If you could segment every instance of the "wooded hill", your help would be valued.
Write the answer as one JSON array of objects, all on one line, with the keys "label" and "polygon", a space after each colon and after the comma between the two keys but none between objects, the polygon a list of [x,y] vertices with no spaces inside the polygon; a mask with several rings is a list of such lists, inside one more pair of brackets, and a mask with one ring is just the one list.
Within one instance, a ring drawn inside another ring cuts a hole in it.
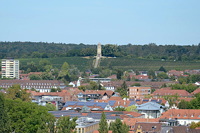
[{"label": "wooded hill", "polygon": [[[149,43],[151,44],[139,45],[131,45],[133,44],[122,45],[108,44],[102,45],[102,55],[104,56],[115,57],[125,57],[137,59],[149,59],[153,60],[157,59],[162,60],[160,59],[171,61],[200,61],[200,44],[196,45],[187,45],[182,46],[178,45],[157,45],[153,43]],[[78,56],[82,57],[87,56],[95,56],[96,54],[96,50],[97,44],[88,45],[86,44],[73,44],[57,43],[35,42],[0,42],[0,58],[2,59],[7,57],[22,58],[44,58],[67,57],[71,57]]]}]

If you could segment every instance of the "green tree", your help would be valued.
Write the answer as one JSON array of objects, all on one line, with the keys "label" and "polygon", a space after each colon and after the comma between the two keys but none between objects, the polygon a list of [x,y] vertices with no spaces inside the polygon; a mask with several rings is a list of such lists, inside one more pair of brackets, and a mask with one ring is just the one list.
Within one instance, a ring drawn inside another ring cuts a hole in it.
[{"label": "green tree", "polygon": [[158,73],[157,77],[160,79],[168,79],[168,77],[166,73],[164,72],[160,72],[162,73]]},{"label": "green tree", "polygon": [[129,132],[129,128],[124,122],[123,124],[119,118],[117,118],[114,123],[113,121],[110,128],[111,129],[113,133],[128,133]]},{"label": "green tree", "polygon": [[192,106],[190,102],[184,100],[180,100],[182,101],[178,103],[178,108],[181,109],[192,109]]},{"label": "green tree", "polygon": [[141,86],[141,84],[139,83],[134,83],[134,84],[130,86]]},{"label": "green tree", "polygon": [[198,86],[191,84],[175,84],[170,86],[173,88],[171,89],[176,90],[185,90],[189,92],[190,93],[197,89],[198,87]]},{"label": "green tree", "polygon": [[85,86],[82,85],[77,88],[80,90],[86,91],[84,90],[86,90],[86,86]]},{"label": "green tree", "polygon": [[107,124],[105,113],[103,112],[101,116],[101,119],[99,125],[99,130],[98,128],[99,133],[108,133],[108,122]]},{"label": "green tree", "polygon": [[69,69],[69,64],[66,62],[64,62],[61,68],[61,71],[68,71]]},{"label": "green tree", "polygon": [[56,106],[54,104],[48,103],[47,103],[45,107],[46,107],[48,111],[55,111],[56,110]]},{"label": "green tree", "polygon": [[166,73],[167,72],[165,68],[162,66],[159,68],[159,71],[162,71]]},{"label": "green tree", "polygon": [[118,46],[117,45],[107,44],[103,46],[102,49],[102,54],[105,56],[109,56],[113,57],[117,55],[118,50]]},{"label": "green tree", "polygon": [[191,129],[196,129],[194,128],[200,127],[200,122],[194,123],[196,122],[192,122],[190,126]]},{"label": "green tree", "polygon": [[26,90],[20,88],[20,85],[16,84],[6,90],[5,98],[13,99],[13,100],[17,99],[21,99],[23,101],[30,101],[31,99],[30,98],[30,94],[26,92]]},{"label": "green tree", "polygon": [[163,98],[169,102],[170,108],[174,103],[176,105],[178,100],[178,96],[179,98],[178,94],[174,95],[167,95],[163,97]]},{"label": "green tree", "polygon": [[90,90],[98,90],[99,88],[98,84],[96,82],[92,81],[90,81],[89,84],[90,85],[86,87]]},{"label": "green tree", "polygon": [[115,111],[125,111],[125,108],[123,107],[118,106],[118,107],[113,110]]},{"label": "green tree", "polygon": [[8,115],[11,121],[10,124],[11,130],[12,128],[11,132],[20,133],[36,133],[40,131],[45,131],[45,132],[53,130],[52,123],[56,122],[54,116],[47,112],[47,110],[45,107],[39,106],[37,104],[30,102],[21,101],[21,99],[11,100],[13,99],[6,99],[6,108],[7,106]]},{"label": "green tree", "polygon": [[29,76],[30,80],[41,80],[42,79],[41,76],[33,74],[32,74]]},{"label": "green tree", "polygon": [[57,131],[57,133],[76,133],[76,131],[74,131],[75,127],[76,127],[76,123],[77,117],[74,117],[71,121],[69,116],[65,117],[60,117],[58,120],[56,129]]},{"label": "green tree", "polygon": [[42,74],[41,77],[43,80],[53,80],[54,79],[53,75],[49,72],[46,72]]},{"label": "green tree", "polygon": [[122,70],[117,70],[117,79],[121,80],[119,79],[121,79],[123,74]]},{"label": "green tree", "polygon": [[64,62],[61,68],[61,71],[59,72],[58,79],[63,79],[67,81],[70,81],[69,68],[69,64],[66,62]]},{"label": "green tree", "polygon": [[122,87],[117,87],[116,92],[119,92],[122,98],[125,98],[129,95],[127,94],[128,92],[127,93],[128,88],[126,82],[124,81],[122,85],[120,86]]},{"label": "green tree", "polygon": [[151,70],[149,72],[148,70],[148,75],[150,79],[156,79],[155,71]]},{"label": "green tree", "polygon": [[7,113],[7,109],[6,108],[4,95],[1,93],[0,94],[0,125],[1,125],[0,129],[0,133],[10,133],[10,121]]},{"label": "green tree", "polygon": [[126,111],[135,111],[133,112],[138,111],[136,109],[138,108],[134,105],[132,105],[125,108]]}]

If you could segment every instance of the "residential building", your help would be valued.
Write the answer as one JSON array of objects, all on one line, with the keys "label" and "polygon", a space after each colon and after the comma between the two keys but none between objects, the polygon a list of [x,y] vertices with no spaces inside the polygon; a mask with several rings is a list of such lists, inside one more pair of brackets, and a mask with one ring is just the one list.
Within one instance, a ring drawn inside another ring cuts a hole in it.
[{"label": "residential building", "polygon": [[44,93],[32,91],[28,90],[27,92],[31,94],[32,102],[37,103],[39,105],[45,106],[47,103],[51,103],[55,105],[56,105],[57,109],[60,109],[58,110],[62,109],[63,106],[66,101],[69,101],[76,100],[76,99],[75,95],[74,95],[70,93],[72,91],[68,90],[63,90],[60,92],[42,92]]},{"label": "residential building", "polygon": [[9,59],[2,59],[1,66],[2,74],[2,78],[6,77],[7,78],[14,78],[19,79],[19,60],[16,60],[12,58],[7,58]]},{"label": "residential building", "polygon": [[101,99],[106,100],[108,99],[115,94],[115,92],[110,90],[87,90],[84,92],[80,92],[77,96],[80,101],[90,100],[97,99]]},{"label": "residential building", "polygon": [[150,95],[151,93],[151,87],[139,86],[136,87],[135,85],[134,87],[130,87],[128,88],[129,90],[129,97],[132,98],[143,98],[147,95]]},{"label": "residential building", "polygon": [[27,74],[24,74],[20,73],[19,76],[21,80],[30,80],[30,77],[29,79],[30,75],[36,75],[40,76],[44,73],[42,72],[31,72]]},{"label": "residential building", "polygon": [[98,102],[87,102],[71,101],[67,101],[64,106],[62,110],[64,110],[77,109],[77,108],[81,109],[85,106],[88,106],[86,107],[90,108],[91,112],[93,110],[97,111],[100,110],[104,110],[113,111],[112,107],[108,104],[110,103]]},{"label": "residential building", "polygon": [[191,93],[192,94],[194,95],[200,93],[200,88],[198,88]]},{"label": "residential building", "polygon": [[161,115],[160,119],[171,120],[175,119],[176,120],[178,121],[178,124],[183,125],[188,125],[192,123],[192,122],[196,122],[195,123],[200,121],[200,110],[198,109],[171,109],[165,112]]},{"label": "residential building", "polygon": [[156,98],[165,96],[170,95],[176,95],[180,97],[192,97],[192,94],[191,94],[185,90],[172,90],[169,88],[160,88],[162,89],[158,89],[151,94]]},{"label": "residential building", "polygon": [[168,75],[169,77],[176,76],[174,77],[179,77],[184,75],[184,72],[183,71],[171,70],[169,72],[168,70]]},{"label": "residential building", "polygon": [[92,133],[96,130],[98,130],[99,126],[99,121],[95,121],[93,118],[85,117],[80,117],[76,122],[77,125],[76,125],[75,129],[76,133]]},{"label": "residential building", "polygon": [[171,129],[167,132],[170,133],[200,133],[200,129],[192,129],[187,126],[174,126],[176,127],[171,127]]},{"label": "residential building", "polygon": [[150,119],[154,118],[157,118],[161,116],[161,115],[165,110],[165,106],[163,106],[155,102],[148,102],[137,106],[138,113],[144,114],[145,116],[145,118],[152,118]]},{"label": "residential building", "polygon": [[64,82],[56,80],[0,80],[0,87],[3,88],[8,88],[15,84],[19,84],[22,89],[34,89],[40,92],[50,92],[52,88],[59,89],[57,88],[63,89],[67,86],[64,83]]},{"label": "residential building", "polygon": [[162,123],[157,123],[159,122],[155,123],[151,122],[152,123],[148,122],[137,122],[134,127],[134,133],[161,133],[161,129]]}]

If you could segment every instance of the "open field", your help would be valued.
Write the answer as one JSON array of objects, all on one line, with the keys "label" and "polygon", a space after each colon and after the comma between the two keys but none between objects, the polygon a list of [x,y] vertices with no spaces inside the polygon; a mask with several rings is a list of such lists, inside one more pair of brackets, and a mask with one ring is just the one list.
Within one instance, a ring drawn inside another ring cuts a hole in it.
[{"label": "open field", "polygon": [[140,59],[122,58],[113,58],[111,59],[103,59],[101,63],[101,66],[112,66],[113,68],[117,68],[127,70],[127,69],[140,70],[157,70],[161,67],[159,66],[164,66],[165,69],[170,70],[174,69],[178,70],[195,69],[200,69],[200,62],[192,62],[186,61],[188,62],[176,61],[170,61],[152,60]]},{"label": "open field", "polygon": [[[101,58],[101,62],[100,66],[103,67],[108,67],[116,69],[121,69],[126,70],[130,69],[135,70],[157,70],[161,67],[159,66],[164,66],[165,69],[170,70],[174,69],[178,70],[195,69],[200,69],[200,62],[191,62],[171,61],[151,60],[140,59],[124,58],[103,58],[102,60]],[[68,62],[71,65],[73,65],[77,67],[78,69],[83,70],[87,69],[92,67],[94,58],[73,57],[72,57],[60,57],[56,58],[45,58],[45,59],[50,61],[53,65],[55,67],[56,67],[60,68],[61,66],[64,62]],[[40,60],[43,60],[40,58],[22,58],[24,59],[19,59],[20,61],[20,66],[26,65],[27,63],[32,61],[36,63],[34,64],[38,64]]]}]

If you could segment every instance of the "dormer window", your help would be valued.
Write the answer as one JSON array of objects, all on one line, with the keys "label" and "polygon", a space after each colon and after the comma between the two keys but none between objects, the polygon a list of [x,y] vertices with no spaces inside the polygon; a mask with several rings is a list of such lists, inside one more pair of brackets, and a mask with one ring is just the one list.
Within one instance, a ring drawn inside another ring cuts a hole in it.
[{"label": "dormer window", "polygon": [[193,113],[191,116],[192,117],[194,117]]},{"label": "dormer window", "polygon": [[180,117],[180,114],[178,114],[177,117]]},{"label": "dormer window", "polygon": [[184,117],[188,116],[186,115],[185,113]]}]

